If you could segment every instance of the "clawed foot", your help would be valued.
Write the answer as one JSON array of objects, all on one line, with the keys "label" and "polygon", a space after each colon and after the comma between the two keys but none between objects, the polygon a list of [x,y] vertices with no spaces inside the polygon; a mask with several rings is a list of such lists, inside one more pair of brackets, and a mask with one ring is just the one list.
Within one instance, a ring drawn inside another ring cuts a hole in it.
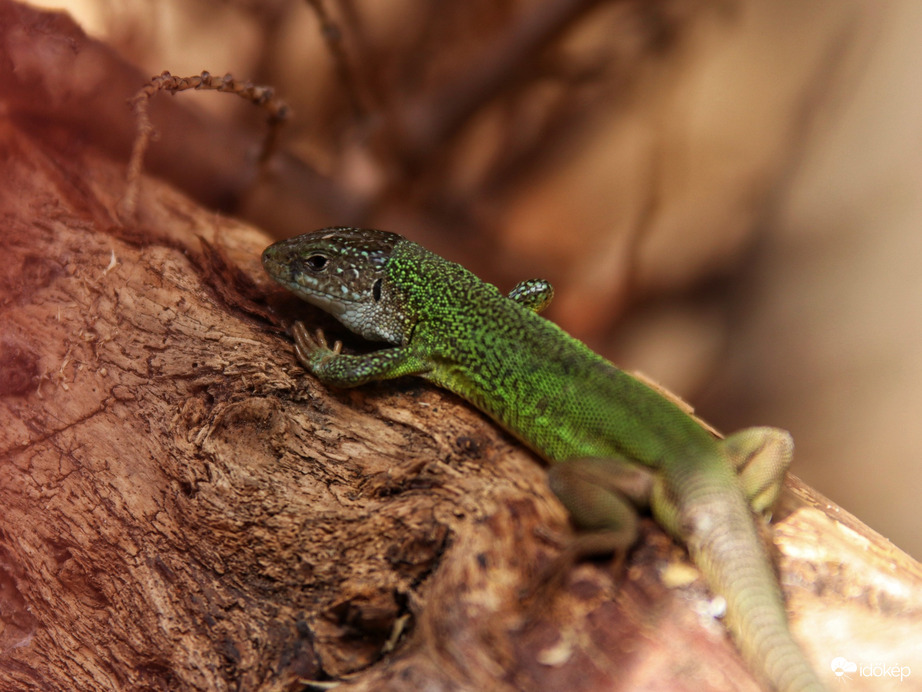
[{"label": "clawed foot", "polygon": [[292,334],[295,346],[295,352],[298,359],[309,371],[314,372],[317,366],[328,360],[337,356],[341,353],[342,347],[341,341],[337,340],[331,349],[322,330],[318,328],[313,336],[302,322],[297,320],[292,327]]}]

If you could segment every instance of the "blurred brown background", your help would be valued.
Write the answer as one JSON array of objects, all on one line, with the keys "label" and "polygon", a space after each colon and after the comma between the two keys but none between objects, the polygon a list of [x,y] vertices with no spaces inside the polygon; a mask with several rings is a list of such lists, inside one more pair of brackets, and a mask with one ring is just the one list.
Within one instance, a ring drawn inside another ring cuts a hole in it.
[{"label": "blurred brown background", "polygon": [[[922,220],[922,48],[922,6],[910,0],[874,5],[847,0],[776,3],[765,0],[626,2],[537,0],[443,3],[426,0],[225,1],[60,0],[32,5],[66,8],[84,29],[147,74],[193,75],[205,69],[272,86],[294,108],[276,156],[261,174],[254,162],[264,127],[260,112],[236,98],[210,93],[178,94],[175,105],[194,114],[201,130],[179,130],[153,115],[161,140],[152,147],[149,169],[223,211],[244,217],[278,238],[336,223],[397,230],[466,265],[504,289],[529,276],[546,276],[558,290],[548,316],[627,369],[639,369],[685,397],[720,430],[767,423],[791,429],[799,446],[794,472],[915,556],[922,556],[915,505],[921,495],[922,329],[922,245],[917,227]],[[106,88],[84,59],[61,83]],[[188,172],[204,131],[215,176]],[[134,127],[121,93],[117,108],[91,116]],[[172,140],[189,156],[162,153]]]}]

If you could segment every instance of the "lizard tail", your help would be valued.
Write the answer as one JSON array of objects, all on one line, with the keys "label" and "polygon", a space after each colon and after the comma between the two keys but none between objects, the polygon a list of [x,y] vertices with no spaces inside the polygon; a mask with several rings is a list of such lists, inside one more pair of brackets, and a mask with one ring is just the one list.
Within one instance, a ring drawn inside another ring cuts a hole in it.
[{"label": "lizard tail", "polygon": [[778,692],[821,692],[826,689],[790,633],[781,593],[767,554],[757,532],[749,506],[735,481],[732,467],[719,457],[711,460],[702,460],[673,471],[666,483],[683,490],[677,494],[668,493],[673,500],[675,527],[688,548],[694,562],[702,571],[712,591],[726,600],[726,623],[745,658],[753,670],[759,671]]}]

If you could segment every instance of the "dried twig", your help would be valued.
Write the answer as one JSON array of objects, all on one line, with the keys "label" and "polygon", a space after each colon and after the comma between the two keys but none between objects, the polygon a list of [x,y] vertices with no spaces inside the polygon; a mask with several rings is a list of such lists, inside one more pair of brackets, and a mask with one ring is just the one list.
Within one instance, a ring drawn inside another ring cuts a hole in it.
[{"label": "dried twig", "polygon": [[203,89],[234,93],[267,111],[269,127],[258,161],[261,165],[274,153],[279,125],[290,116],[290,109],[286,103],[276,98],[271,87],[259,86],[237,80],[230,73],[218,78],[204,70],[200,75],[189,77],[175,77],[166,71],[154,77],[129,101],[137,117],[138,129],[128,167],[126,192],[120,203],[119,214],[123,219],[131,219],[135,214],[144,156],[155,132],[148,113],[150,100],[156,92],[163,90],[172,93],[193,89]]},{"label": "dried twig", "polygon": [[498,94],[515,82],[534,63],[536,55],[546,46],[563,34],[578,20],[597,5],[600,0],[546,0],[509,25],[503,38],[494,41],[481,52],[475,63],[468,66],[464,74],[453,80],[446,81],[440,88],[431,89],[405,108],[403,115],[406,121],[400,125],[399,130],[405,139],[403,156],[410,161],[415,161],[440,148],[469,121],[475,113]]}]

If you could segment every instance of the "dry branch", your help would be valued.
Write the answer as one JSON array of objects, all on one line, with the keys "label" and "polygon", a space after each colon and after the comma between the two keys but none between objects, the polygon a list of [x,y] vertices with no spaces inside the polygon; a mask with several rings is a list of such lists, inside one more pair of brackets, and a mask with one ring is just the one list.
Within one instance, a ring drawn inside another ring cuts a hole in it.
[{"label": "dry branch", "polygon": [[149,115],[151,98],[159,91],[166,91],[172,94],[188,90],[213,90],[226,93],[233,93],[268,112],[268,132],[257,160],[263,165],[275,152],[279,127],[290,115],[290,110],[286,104],[275,96],[272,87],[256,86],[249,82],[241,82],[229,74],[217,78],[206,71],[191,77],[177,77],[166,71],[152,79],[129,100],[138,121],[137,132],[128,166],[126,192],[121,204],[122,212],[120,216],[126,220],[133,220],[137,201],[139,179],[143,170],[144,158],[155,130]]}]

